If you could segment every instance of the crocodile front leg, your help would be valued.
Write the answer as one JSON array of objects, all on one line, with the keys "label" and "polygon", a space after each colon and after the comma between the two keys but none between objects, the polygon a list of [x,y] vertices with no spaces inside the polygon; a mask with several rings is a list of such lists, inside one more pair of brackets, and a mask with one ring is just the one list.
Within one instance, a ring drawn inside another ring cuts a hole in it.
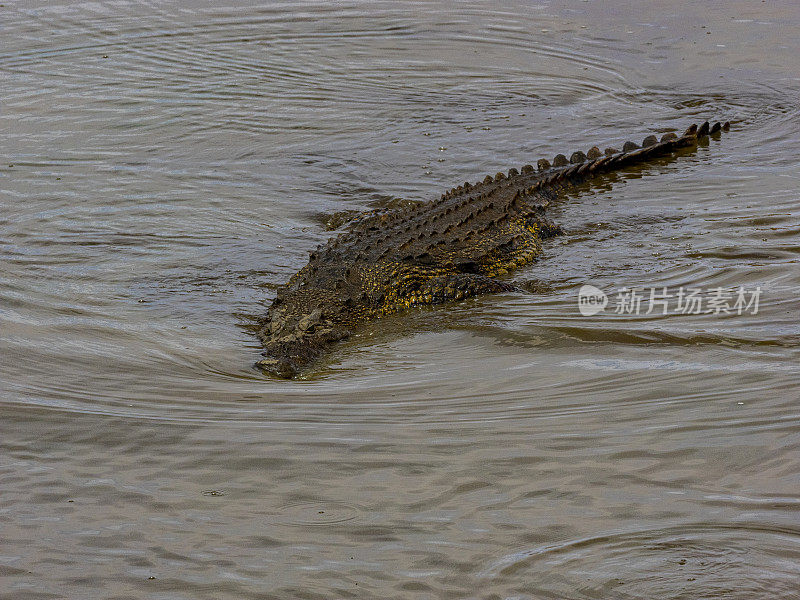
[{"label": "crocodile front leg", "polygon": [[464,273],[456,273],[433,278],[425,282],[420,290],[420,296],[432,303],[445,302],[451,300],[457,300],[482,294],[518,291],[522,291],[518,287],[512,284],[500,281],[482,274]]}]

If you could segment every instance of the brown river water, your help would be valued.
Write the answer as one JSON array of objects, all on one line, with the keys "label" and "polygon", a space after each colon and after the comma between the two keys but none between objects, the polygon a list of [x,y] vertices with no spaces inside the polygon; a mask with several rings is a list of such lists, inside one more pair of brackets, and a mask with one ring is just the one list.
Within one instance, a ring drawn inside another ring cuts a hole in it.
[{"label": "brown river water", "polygon": [[[256,3],[5,0],[0,15],[0,599],[476,598],[509,599],[800,599],[800,106],[800,7],[794,2],[660,2]],[[579,191],[550,210],[568,234],[549,241],[540,260],[508,277],[528,290],[409,311],[366,326],[302,380],[273,380],[253,367],[260,354],[254,328],[279,285],[305,264],[310,250],[333,234],[324,225],[338,213],[429,199],[454,185],[546,157],[675,130],[707,119],[732,121],[731,132],[699,149]],[[579,290],[587,283],[608,294],[608,307],[593,316],[579,311]],[[701,289],[701,312],[677,310],[678,293]],[[641,311],[623,310],[625,289],[643,289]],[[710,310],[742,288],[749,305]]]}]

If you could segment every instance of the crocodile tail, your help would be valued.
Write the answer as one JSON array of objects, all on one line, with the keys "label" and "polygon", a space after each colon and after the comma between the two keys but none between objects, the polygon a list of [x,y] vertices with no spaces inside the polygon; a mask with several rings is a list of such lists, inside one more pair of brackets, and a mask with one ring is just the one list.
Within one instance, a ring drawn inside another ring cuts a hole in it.
[{"label": "crocodile tail", "polygon": [[[696,146],[699,140],[728,131],[730,127],[729,122],[712,124],[706,122],[699,126],[693,123],[680,137],[673,133],[667,133],[659,139],[654,135],[647,136],[640,146],[630,141],[625,143],[621,152],[609,147],[602,154],[597,146],[586,152],[574,152],[568,161],[565,156],[560,154],[555,157],[550,173],[543,173],[536,187],[555,186],[562,184],[575,184],[592,176],[606,173],[637,164],[644,163],[656,157],[668,155],[677,150]],[[544,160],[539,163],[548,163]]]}]

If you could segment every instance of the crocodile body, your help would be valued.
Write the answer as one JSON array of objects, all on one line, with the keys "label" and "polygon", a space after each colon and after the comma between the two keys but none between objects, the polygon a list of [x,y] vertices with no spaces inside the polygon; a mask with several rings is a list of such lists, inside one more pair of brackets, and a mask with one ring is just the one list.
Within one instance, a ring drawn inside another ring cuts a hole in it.
[{"label": "crocodile body", "polygon": [[682,135],[647,136],[641,146],[627,141],[621,150],[593,148],[586,153],[576,151],[569,159],[559,153],[552,162],[540,159],[535,167],[530,165],[452,189],[437,199],[417,206],[368,214],[311,254],[309,263],[278,290],[259,335],[265,347],[265,358],[256,364],[272,375],[287,378],[297,376],[338,341],[347,337],[362,323],[416,305],[436,303],[487,293],[516,290],[515,286],[496,278],[532,261],[541,251],[542,240],[561,232],[545,215],[545,207],[565,192],[611,172],[696,147],[699,141],[729,129],[727,124],[692,126]]}]

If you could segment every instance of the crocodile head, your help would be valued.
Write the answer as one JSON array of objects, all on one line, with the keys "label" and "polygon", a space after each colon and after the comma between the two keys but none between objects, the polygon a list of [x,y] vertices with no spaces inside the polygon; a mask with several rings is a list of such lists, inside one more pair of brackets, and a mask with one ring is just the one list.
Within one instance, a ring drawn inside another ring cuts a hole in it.
[{"label": "crocodile head", "polygon": [[264,358],[255,364],[269,373],[282,378],[295,377],[306,367],[325,352],[331,344],[349,336],[349,329],[330,320],[320,308],[304,314],[286,314],[277,310],[273,311],[271,321],[259,332],[264,344]]},{"label": "crocodile head", "polygon": [[312,362],[327,351],[333,343],[349,336],[351,331],[347,324],[347,303],[338,297],[336,291],[325,286],[309,285],[304,276],[277,290],[278,294],[268,311],[267,320],[258,334],[264,345],[263,358],[255,364],[270,374],[283,378],[294,378]]}]

